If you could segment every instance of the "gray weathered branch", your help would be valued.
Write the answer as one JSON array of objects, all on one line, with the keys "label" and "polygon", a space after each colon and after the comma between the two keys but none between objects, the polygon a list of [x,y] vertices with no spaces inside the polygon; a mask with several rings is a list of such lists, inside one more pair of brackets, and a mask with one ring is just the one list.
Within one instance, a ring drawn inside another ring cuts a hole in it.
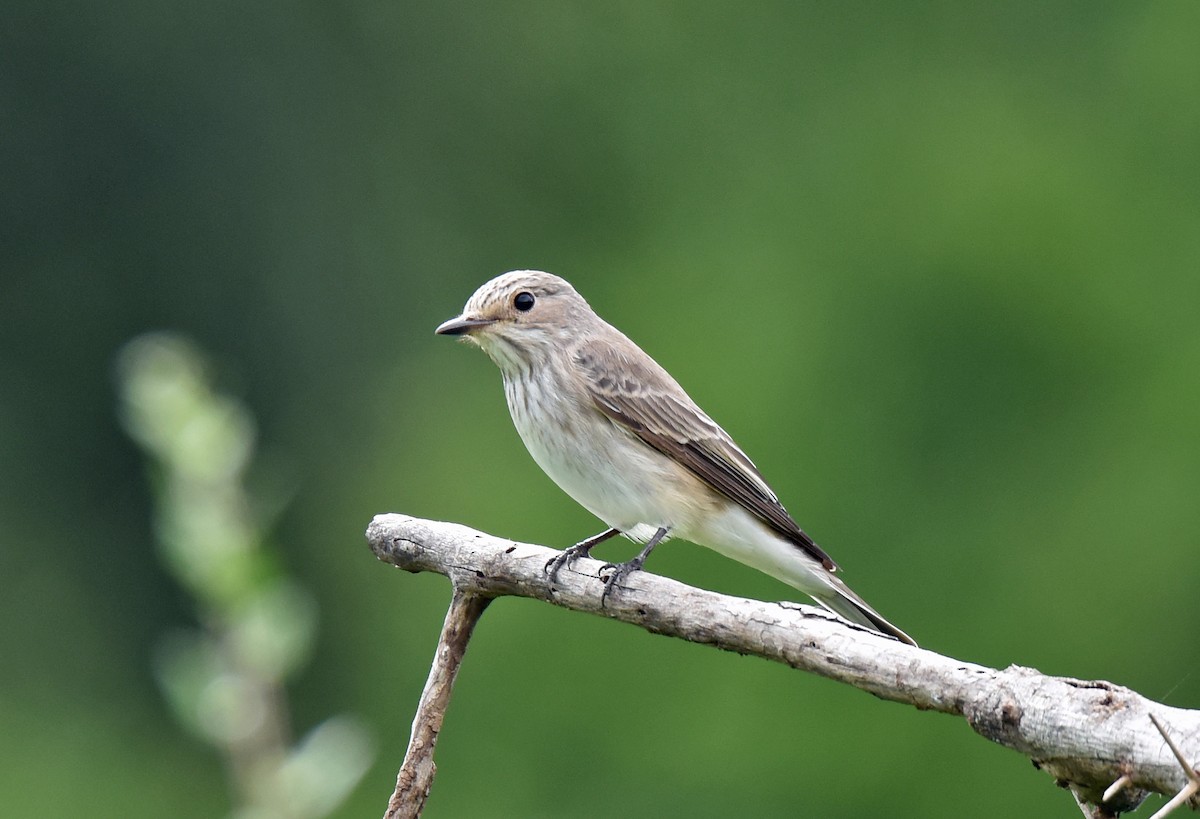
[{"label": "gray weathered branch", "polygon": [[398,773],[396,786],[384,815],[384,819],[405,819],[420,816],[429,794],[436,771],[433,755],[458,672],[475,626],[492,598],[465,591],[456,586],[444,623],[427,682],[419,702],[404,760]]},{"label": "gray weathered branch", "polygon": [[[1200,712],[1164,706],[1116,684],[1048,676],[1029,668],[992,669],[903,644],[848,623],[814,606],[736,598],[698,589],[644,571],[633,574],[601,605],[600,561],[583,558],[549,582],[543,568],[558,551],[494,537],[460,525],[391,514],[376,516],[367,531],[368,542],[380,560],[411,572],[431,571],[449,576],[456,591],[486,598],[508,595],[527,597],[628,622],[654,632],[780,662],[855,686],[881,698],[963,717],[978,734],[1023,754],[1063,785],[1069,786],[1090,816],[1113,816],[1133,809],[1151,792],[1171,797],[1188,788],[1196,773],[1186,772],[1149,717],[1155,714],[1193,768],[1200,759]],[[1123,785],[1105,801],[1104,791],[1123,776]]]}]

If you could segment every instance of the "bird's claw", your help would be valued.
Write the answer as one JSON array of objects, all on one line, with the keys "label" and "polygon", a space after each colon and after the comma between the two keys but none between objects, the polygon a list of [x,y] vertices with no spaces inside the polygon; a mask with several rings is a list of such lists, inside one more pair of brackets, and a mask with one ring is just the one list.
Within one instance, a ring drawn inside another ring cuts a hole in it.
[{"label": "bird's claw", "polygon": [[604,587],[601,598],[601,606],[603,607],[607,599],[614,589],[629,575],[642,569],[643,560],[635,558],[627,562],[619,564],[608,563],[601,567],[599,574],[604,581]]},{"label": "bird's claw", "polygon": [[590,556],[590,547],[583,544],[576,544],[563,550],[548,561],[544,567],[544,572],[551,582],[555,582],[559,572],[564,566],[568,568],[579,558],[586,558]]}]

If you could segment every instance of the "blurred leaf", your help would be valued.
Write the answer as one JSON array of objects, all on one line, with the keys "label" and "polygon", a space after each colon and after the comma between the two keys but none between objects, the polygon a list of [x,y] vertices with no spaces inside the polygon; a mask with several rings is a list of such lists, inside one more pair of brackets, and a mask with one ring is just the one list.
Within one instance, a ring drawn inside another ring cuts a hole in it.
[{"label": "blurred leaf", "polygon": [[313,644],[317,622],[317,609],[310,595],[291,581],[280,579],[261,588],[231,615],[230,631],[231,649],[244,665],[266,679],[282,680],[308,660]]}]

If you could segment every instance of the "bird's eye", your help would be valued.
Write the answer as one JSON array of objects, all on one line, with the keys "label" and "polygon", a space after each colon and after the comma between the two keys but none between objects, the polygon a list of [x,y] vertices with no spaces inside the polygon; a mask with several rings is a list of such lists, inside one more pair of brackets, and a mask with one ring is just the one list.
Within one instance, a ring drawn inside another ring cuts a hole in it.
[{"label": "bird's eye", "polygon": [[534,306],[535,298],[533,294],[527,291],[523,291],[516,294],[513,299],[513,304],[516,309],[522,312],[528,311]]}]

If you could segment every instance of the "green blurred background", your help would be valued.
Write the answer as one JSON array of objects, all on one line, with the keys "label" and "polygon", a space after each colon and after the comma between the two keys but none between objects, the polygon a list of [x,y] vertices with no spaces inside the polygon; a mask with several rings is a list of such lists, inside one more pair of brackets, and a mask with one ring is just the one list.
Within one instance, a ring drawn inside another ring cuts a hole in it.
[{"label": "green blurred background", "polygon": [[[163,633],[194,622],[193,604],[158,563],[144,459],[117,423],[113,360],[123,342],[148,329],[180,330],[212,354],[221,388],[242,398],[258,418],[260,449],[251,488],[278,506],[274,548],[319,603],[319,645],[290,692],[298,732],[336,712],[356,713],[375,735],[379,758],[338,816],[382,814],[450,592],[444,577],[403,575],[374,561],[361,534],[373,514],[390,510],[455,521],[518,539],[566,546],[599,526],[536,469],[511,427],[495,367],[482,355],[431,334],[485,279],[513,267],[543,267],[569,278],[599,312],[644,346],[746,447],[800,523],[841,562],[851,585],[927,647],[975,662],[1120,682],[1175,706],[1199,707],[1200,523],[1200,55],[1198,3],[492,3],[12,3],[0,28],[0,384],[0,752],[6,816],[216,817],[230,810],[226,777],[215,754],[174,723],[149,668]],[[821,679],[528,601],[500,600],[481,622],[442,736],[428,816],[1069,816],[1076,808],[1025,759],[975,737],[962,722],[889,704]],[[695,547],[679,543],[654,554],[652,570],[727,593],[790,599],[787,587]],[[602,556],[628,558],[632,544],[600,549]]]}]

